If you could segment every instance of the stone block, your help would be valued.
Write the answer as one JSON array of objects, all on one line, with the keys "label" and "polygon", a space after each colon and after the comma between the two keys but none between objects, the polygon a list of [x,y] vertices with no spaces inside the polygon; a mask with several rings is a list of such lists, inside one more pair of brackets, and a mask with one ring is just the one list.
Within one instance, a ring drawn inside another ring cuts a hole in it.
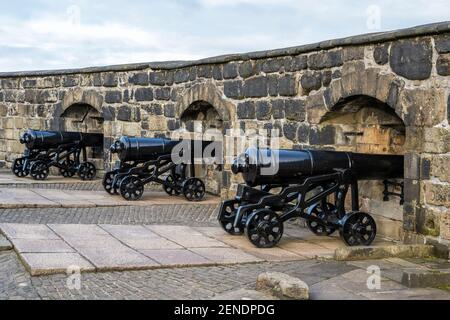
[{"label": "stone block", "polygon": [[117,90],[113,91],[107,91],[105,94],[105,102],[110,104],[115,103],[121,103],[122,101],[122,92]]},{"label": "stone block", "polygon": [[[364,82],[360,79],[365,73],[365,65],[363,61],[354,61],[352,62],[345,63],[342,69],[342,87],[344,92],[348,95],[354,95],[361,94],[363,87]],[[376,83],[370,85],[376,88]]]},{"label": "stone block", "polygon": [[378,45],[374,48],[374,52],[373,54],[375,62],[380,65],[384,65],[388,63],[389,61],[389,44],[384,44],[382,45]]},{"label": "stone block", "polygon": [[279,99],[278,100],[274,100],[271,102],[272,106],[272,114],[274,119],[281,119],[285,118],[285,100]]},{"label": "stone block", "polygon": [[212,77],[216,80],[223,80],[223,67],[220,65],[214,65],[212,69]]},{"label": "stone block", "polygon": [[134,96],[136,100],[136,101],[140,102],[145,101],[153,101],[153,89],[151,88],[139,88],[134,91]]},{"label": "stone block", "polygon": [[212,76],[212,66],[210,65],[201,65],[197,67],[197,76],[200,78],[211,78]]},{"label": "stone block", "polygon": [[292,75],[285,75],[281,77],[280,76],[278,83],[278,87],[279,95],[284,96],[296,96],[298,92],[298,83],[296,77]]},{"label": "stone block", "polygon": [[27,79],[29,80],[24,80],[22,83],[22,87],[25,89],[32,88],[36,88],[37,86],[37,80],[35,79]]},{"label": "stone block", "polygon": [[162,86],[164,86],[165,85],[167,80],[166,73],[164,72],[151,72],[149,75],[149,83],[153,85]]},{"label": "stone block", "polygon": [[365,48],[364,46],[361,46],[357,47],[348,47],[344,48],[342,54],[342,58],[344,62],[356,60],[360,60],[364,59],[365,52]]},{"label": "stone block", "polygon": [[148,86],[149,84],[149,74],[146,72],[141,72],[131,75],[129,78],[129,83],[131,84],[143,86]]},{"label": "stone block", "polygon": [[238,65],[235,63],[228,63],[223,66],[223,78],[226,79],[233,79],[238,77]]},{"label": "stone block", "polygon": [[265,60],[262,64],[262,71],[266,73],[271,73],[280,72],[281,70],[284,66],[284,60],[281,58],[273,58],[275,59],[271,59]]},{"label": "stone block", "polygon": [[64,76],[63,79],[63,86],[66,87],[74,87],[79,85],[79,80],[80,82],[79,76],[74,75],[70,75],[68,76]]},{"label": "stone block", "polygon": [[405,119],[406,126],[421,126],[432,127],[444,121],[446,117],[446,101],[444,92],[440,89],[421,89],[403,90],[401,97],[401,100],[404,110],[406,110]]},{"label": "stone block", "polygon": [[164,115],[169,118],[175,118],[176,116],[176,114],[175,105],[171,103],[164,105]]},{"label": "stone block", "polygon": [[262,76],[260,76],[247,80],[245,80],[243,87],[243,93],[245,97],[250,98],[255,98],[264,97],[268,96],[268,82],[266,77]]},{"label": "stone block", "polygon": [[171,96],[171,88],[167,87],[163,88],[156,88],[154,91],[154,96],[156,100],[163,100],[167,101],[170,100]]},{"label": "stone block", "polygon": [[302,122],[306,120],[306,113],[305,104],[303,100],[293,99],[291,100],[286,100],[285,103],[285,116],[287,120]]},{"label": "stone block", "polygon": [[307,284],[301,280],[297,278],[292,277],[286,274],[275,272],[268,272],[260,275],[257,280],[256,287],[258,291],[270,292],[270,294],[284,300],[309,300],[309,288]]},{"label": "stone block", "polygon": [[189,80],[190,74],[189,75],[189,70],[185,69],[180,69],[182,70],[177,70],[174,75],[174,82],[178,84],[181,83],[186,82]]},{"label": "stone block", "polygon": [[255,119],[256,117],[256,106],[254,102],[250,101],[249,101],[247,102],[246,102],[238,104],[237,111],[238,120],[239,119]]},{"label": "stone block", "polygon": [[352,261],[373,260],[389,258],[422,258],[433,257],[434,253],[434,247],[425,245],[391,245],[393,246],[353,247],[343,247],[336,250],[335,255],[335,260],[340,261]]},{"label": "stone block", "polygon": [[448,287],[450,284],[450,270],[434,270],[412,269],[404,271],[402,279],[402,284],[409,288],[425,288]]},{"label": "stone block", "polygon": [[245,79],[250,77],[256,74],[257,72],[256,67],[253,61],[245,61],[239,65],[239,73],[241,77]]},{"label": "stone block", "polygon": [[430,161],[430,175],[433,177],[438,179],[443,182],[449,182],[450,184],[450,155],[433,155],[429,161]]},{"label": "stone block", "polygon": [[7,251],[12,250],[13,246],[12,245],[4,236],[0,234],[0,252],[5,251]]},{"label": "stone block", "polygon": [[342,55],[342,49],[337,51],[332,51],[316,53],[311,54],[308,58],[308,67],[313,70],[317,70],[342,66],[343,62]]},{"label": "stone block", "polygon": [[270,120],[271,118],[271,104],[267,101],[257,101],[256,104],[256,118],[259,120]]},{"label": "stone block", "polygon": [[440,226],[441,230],[440,231],[440,235],[443,239],[450,240],[450,211],[448,210],[447,210],[441,215],[440,220]]},{"label": "stone block", "polygon": [[390,54],[390,66],[395,73],[410,80],[426,80],[431,76],[433,51],[430,39],[426,39],[412,40],[409,39],[405,40],[399,40],[394,42],[391,47]]},{"label": "stone block", "polygon": [[336,136],[336,130],[334,126],[327,126],[322,128],[318,127],[312,127],[310,133],[310,144],[314,146],[322,145],[321,146],[327,145],[331,145],[335,144]]},{"label": "stone block", "polygon": [[285,59],[285,71],[288,72],[294,72],[303,70],[307,68],[308,64],[308,59],[306,55],[299,55],[294,57]]},{"label": "stone block", "polygon": [[307,73],[302,76],[300,81],[303,89],[303,93],[304,95],[308,95],[311,91],[318,90],[322,87],[322,75],[319,71],[314,73]]},{"label": "stone block", "polygon": [[112,72],[108,73],[105,73],[103,76],[103,86],[108,87],[117,87],[118,85],[118,79],[116,75],[116,73]]},{"label": "stone block", "polygon": [[243,92],[243,86],[242,81],[228,81],[224,83],[224,93],[226,97],[234,99],[241,99],[244,97]]},{"label": "stone block", "polygon": [[450,74],[450,54],[443,54],[445,55],[440,55],[436,63],[436,65],[437,73],[442,76],[449,76]]},{"label": "stone block", "polygon": [[424,200],[427,204],[438,206],[442,206],[445,207],[450,208],[450,183],[439,183],[432,181],[423,181],[422,184]]},{"label": "stone block", "polygon": [[440,218],[443,213],[439,210],[426,206],[418,210],[416,216],[416,231],[423,235],[431,236],[435,237],[439,237],[440,233]]},{"label": "stone block", "polygon": [[435,39],[435,46],[438,53],[442,54],[446,53],[450,53],[450,35],[447,34],[445,35],[436,36]]},{"label": "stone block", "polygon": [[297,141],[298,123],[294,122],[288,122],[284,124],[283,128],[283,132],[286,139],[293,141]]},{"label": "stone block", "polygon": [[271,97],[275,97],[279,95],[279,79],[278,75],[277,75],[272,74],[267,77],[268,79],[268,88],[269,94]]}]

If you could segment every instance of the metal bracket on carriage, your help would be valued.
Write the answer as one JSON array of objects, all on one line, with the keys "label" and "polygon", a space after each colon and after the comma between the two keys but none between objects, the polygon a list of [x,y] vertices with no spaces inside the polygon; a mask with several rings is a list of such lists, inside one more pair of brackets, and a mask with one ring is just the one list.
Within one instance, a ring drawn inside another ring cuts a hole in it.
[{"label": "metal bracket on carriage", "polygon": [[[387,202],[390,201],[390,196],[399,197],[400,199],[400,205],[404,205],[404,198],[405,200],[404,192],[404,182],[398,182],[389,180],[385,180],[383,181],[384,187],[383,195],[384,195],[383,201]],[[397,188],[395,187],[399,187],[401,188],[401,192],[399,193],[392,191],[389,190],[390,187]]]}]

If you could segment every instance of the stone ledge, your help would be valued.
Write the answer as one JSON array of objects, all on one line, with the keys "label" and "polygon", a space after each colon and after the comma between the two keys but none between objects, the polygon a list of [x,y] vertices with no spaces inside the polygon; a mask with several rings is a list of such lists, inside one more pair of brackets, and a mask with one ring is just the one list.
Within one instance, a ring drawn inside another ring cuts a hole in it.
[{"label": "stone ledge", "polygon": [[450,270],[421,270],[411,269],[413,270],[408,270],[403,273],[402,284],[410,288],[418,288],[439,287],[443,287],[450,286]]},{"label": "stone ledge", "polygon": [[28,77],[37,76],[54,76],[63,75],[108,72],[135,71],[149,68],[155,70],[170,70],[208,64],[218,64],[227,63],[233,61],[246,61],[252,59],[258,59],[271,58],[289,55],[296,55],[316,51],[327,50],[339,47],[357,45],[363,45],[391,41],[404,38],[440,34],[450,32],[450,21],[441,22],[386,32],[372,33],[331,40],[324,41],[312,44],[279,49],[253,52],[241,54],[235,54],[225,55],[194,61],[177,61],[128,64],[98,67],[93,67],[77,69],[12,72],[6,72],[0,73],[0,78]]},{"label": "stone ledge", "polygon": [[340,261],[352,261],[369,260],[389,258],[411,258],[430,257],[434,256],[435,250],[434,246],[420,245],[395,245],[391,246],[367,247],[346,247],[337,249],[335,253],[335,260]]},{"label": "stone ledge", "polygon": [[0,234],[0,252],[4,251],[8,251],[13,249],[12,245],[4,236]]},{"label": "stone ledge", "polygon": [[268,272],[262,274],[258,277],[256,287],[257,291],[267,292],[267,293],[276,297],[283,300],[309,300],[309,289],[308,285],[301,280],[282,273],[273,272],[275,273]]}]

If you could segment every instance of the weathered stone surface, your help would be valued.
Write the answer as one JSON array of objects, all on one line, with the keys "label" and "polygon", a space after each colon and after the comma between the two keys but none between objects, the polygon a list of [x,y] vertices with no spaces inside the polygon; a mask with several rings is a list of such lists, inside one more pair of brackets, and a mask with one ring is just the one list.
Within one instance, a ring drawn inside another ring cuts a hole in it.
[{"label": "weathered stone surface", "polygon": [[152,101],[153,99],[153,90],[150,88],[139,88],[134,91],[134,96],[136,100],[136,101],[140,102],[145,101]]},{"label": "weathered stone surface", "polygon": [[280,95],[283,96],[296,96],[298,91],[298,86],[297,81],[295,76],[289,75],[284,75],[286,76],[282,76],[279,80],[278,89]]},{"label": "weathered stone surface", "polygon": [[348,47],[344,49],[343,48],[342,58],[343,56],[343,61],[347,61],[358,60],[364,59],[365,49],[363,46],[358,46],[360,47]]},{"label": "weathered stone surface", "polygon": [[171,104],[166,104],[164,108],[164,115],[169,118],[174,118],[176,115],[175,105],[170,103]]},{"label": "weathered stone surface", "polygon": [[327,126],[322,128],[313,127],[310,132],[310,144],[313,145],[331,145],[335,144],[336,140],[336,131],[335,127],[331,126]]},{"label": "weathered stone surface", "polygon": [[450,283],[450,270],[431,270],[415,269],[407,270],[403,273],[402,284],[410,288],[426,288],[447,287]]},{"label": "weathered stone surface", "polygon": [[274,74],[267,76],[268,80],[268,88],[269,94],[271,97],[275,97],[279,95],[279,79],[278,75],[272,75]]},{"label": "weathered stone surface", "polygon": [[420,40],[400,40],[393,43],[390,52],[390,64],[393,71],[399,75],[411,80],[423,80],[427,79],[431,76],[432,64],[432,50],[431,41],[428,39],[422,39]]},{"label": "weathered stone surface", "polygon": [[258,120],[270,120],[271,118],[271,106],[269,102],[267,101],[259,101],[257,102],[256,103],[256,116]]},{"label": "weathered stone surface", "polygon": [[272,101],[272,112],[274,119],[283,119],[285,116],[285,100],[279,99],[280,100],[276,100]]},{"label": "weathered stone surface", "polygon": [[8,251],[12,249],[13,248],[11,243],[2,235],[0,233],[0,252],[4,251]]},{"label": "weathered stone surface", "polygon": [[126,106],[121,106],[118,111],[117,118],[117,120],[122,121],[126,121],[128,122],[132,120],[132,112],[130,107]]},{"label": "weathered stone surface", "polygon": [[197,76],[200,78],[211,78],[212,76],[212,66],[208,65],[197,66]]},{"label": "weathered stone surface", "polygon": [[308,61],[308,67],[313,70],[318,70],[322,69],[335,67],[342,66],[343,62],[342,55],[342,51],[340,50],[338,51],[332,51],[317,53],[315,53],[309,56]]},{"label": "weathered stone surface", "polygon": [[78,85],[79,83],[79,77],[75,76],[66,76],[64,77],[63,78],[63,86],[66,87],[74,87]]},{"label": "weathered stone surface", "polygon": [[223,66],[223,78],[226,79],[233,79],[238,77],[238,65],[235,63],[228,63]]},{"label": "weathered stone surface", "polygon": [[291,72],[300,71],[306,69],[308,65],[308,59],[306,55],[300,55],[294,57],[290,59],[285,59],[285,69],[287,72]]},{"label": "weathered stone surface", "polygon": [[447,34],[447,35],[436,36],[435,39],[435,46],[437,51],[442,54],[446,53],[450,53],[450,35]]},{"label": "weathered stone surface", "polygon": [[165,85],[167,80],[166,73],[164,72],[151,72],[149,75],[149,83],[153,85],[163,86]]},{"label": "weathered stone surface", "polygon": [[170,100],[171,96],[171,88],[167,87],[163,88],[156,88],[154,91],[154,98],[157,100],[166,100],[166,101]]},{"label": "weathered stone surface", "polygon": [[310,125],[304,124],[300,124],[298,128],[297,136],[299,144],[300,143],[309,143],[310,136],[310,132],[311,130]]},{"label": "weathered stone surface", "polygon": [[149,85],[149,74],[146,72],[140,72],[142,73],[137,73],[133,75],[129,78],[129,81],[131,84],[145,86]]},{"label": "weathered stone surface", "polygon": [[442,76],[449,76],[450,74],[450,54],[443,54],[445,55],[440,55],[437,61],[436,65],[437,73]]},{"label": "weathered stone surface", "polygon": [[425,89],[403,90],[402,99],[403,110],[406,110],[405,123],[410,126],[414,125],[417,126],[434,126],[444,121],[446,110],[446,102],[444,93],[442,90],[430,88],[432,89]]},{"label": "weathered stone surface", "polygon": [[314,72],[316,73],[310,73],[304,74],[301,78],[301,85],[303,89],[305,95],[308,95],[311,91],[315,90],[319,90],[322,86],[322,74],[318,72]]},{"label": "weathered stone surface", "polygon": [[239,119],[255,119],[256,115],[256,107],[254,102],[246,102],[238,104],[237,109],[237,114]]},{"label": "weathered stone surface", "polygon": [[241,63],[239,67],[239,73],[242,78],[248,78],[256,74],[256,69],[254,63],[251,61],[246,61],[242,63]]},{"label": "weathered stone surface", "polygon": [[263,62],[262,67],[262,71],[266,73],[269,73],[280,72],[282,68],[284,65],[284,60],[279,58],[274,58],[276,59],[270,59]]},{"label": "weathered stone surface", "polygon": [[333,79],[333,73],[330,71],[328,70],[322,73],[322,82],[323,86],[328,87]]},{"label": "weathered stone surface", "polygon": [[309,288],[307,284],[301,280],[282,273],[274,272],[269,272],[260,275],[257,280],[256,288],[258,291],[262,291],[269,292],[273,295],[281,299],[286,300],[309,300]]},{"label": "weathered stone surface", "polygon": [[286,100],[285,103],[285,118],[289,120],[302,122],[306,120],[306,113],[304,101],[295,99],[296,100]]},{"label": "weathered stone surface", "polygon": [[266,77],[260,76],[245,81],[243,87],[243,93],[245,97],[250,98],[266,97],[268,94],[268,82]]},{"label": "weathered stone surface", "polygon": [[243,88],[242,81],[229,81],[224,83],[224,93],[227,97],[235,99],[241,99],[244,97],[243,92]]},{"label": "weathered stone surface", "polygon": [[214,65],[212,71],[212,77],[216,80],[223,80],[223,70],[222,66],[218,65]]},{"label": "weathered stone surface", "polygon": [[423,183],[424,195],[426,203],[437,206],[450,207],[450,184],[446,183],[439,183],[431,181],[425,181]]},{"label": "weathered stone surface", "polygon": [[389,44],[385,44],[383,45],[379,45],[375,47],[374,52],[374,58],[376,63],[380,65],[384,65],[388,63],[389,61]]},{"label": "weathered stone surface", "polygon": [[177,70],[175,73],[174,78],[174,82],[176,83],[180,83],[187,82],[189,79],[189,71],[185,69],[181,69],[183,70]]},{"label": "weathered stone surface", "polygon": [[121,103],[122,101],[122,92],[120,91],[109,91],[105,93],[105,102],[108,103]]},{"label": "weathered stone surface", "polygon": [[297,141],[297,139],[298,123],[294,122],[287,122],[283,127],[283,132],[285,137],[290,140],[293,141]]},{"label": "weathered stone surface", "polygon": [[114,87],[118,86],[118,79],[115,73],[107,73],[103,75],[103,86],[108,87]]},{"label": "weathered stone surface", "polygon": [[374,260],[388,258],[409,258],[432,257],[434,254],[434,246],[418,245],[395,245],[393,246],[367,247],[343,247],[336,250],[335,255],[335,260],[340,261]]}]

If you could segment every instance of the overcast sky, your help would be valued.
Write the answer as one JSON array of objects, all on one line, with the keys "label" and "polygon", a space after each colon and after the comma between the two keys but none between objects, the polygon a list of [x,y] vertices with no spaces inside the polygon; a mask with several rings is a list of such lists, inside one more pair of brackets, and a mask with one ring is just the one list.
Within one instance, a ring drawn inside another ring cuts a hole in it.
[{"label": "overcast sky", "polygon": [[139,62],[198,59],[217,55],[287,47],[358,34],[396,29],[435,22],[450,20],[450,0],[383,0],[379,1],[353,0],[196,0],[70,0],[0,0],[0,71],[13,71],[80,67]]}]

